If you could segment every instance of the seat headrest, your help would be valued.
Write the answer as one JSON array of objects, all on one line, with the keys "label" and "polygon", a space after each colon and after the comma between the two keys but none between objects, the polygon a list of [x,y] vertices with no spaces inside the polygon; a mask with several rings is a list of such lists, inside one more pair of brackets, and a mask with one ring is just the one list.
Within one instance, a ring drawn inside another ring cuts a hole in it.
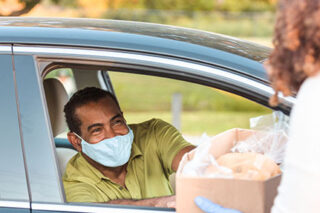
[{"label": "seat headrest", "polygon": [[67,127],[65,120],[63,109],[68,100],[68,95],[65,89],[62,84],[58,79],[50,78],[44,80],[44,87],[49,113],[52,129],[53,133],[53,137],[54,137],[65,131]]}]

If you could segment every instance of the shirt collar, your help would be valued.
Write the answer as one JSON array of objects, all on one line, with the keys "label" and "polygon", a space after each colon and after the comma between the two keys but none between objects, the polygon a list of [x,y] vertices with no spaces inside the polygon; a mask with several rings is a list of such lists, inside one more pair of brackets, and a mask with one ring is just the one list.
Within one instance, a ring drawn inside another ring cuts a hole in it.
[{"label": "shirt collar", "polygon": [[[106,177],[102,174],[102,173],[88,162],[84,157],[81,152],[79,152],[81,160],[90,170],[94,175],[95,176],[97,177],[97,179],[95,178],[95,181],[98,182],[103,178],[105,178],[110,179]],[[92,177],[91,174],[90,176]]]},{"label": "shirt collar", "polygon": [[130,164],[130,161],[139,156],[142,156],[142,153],[140,149],[135,142],[136,141],[133,141],[131,151],[131,155],[129,161]]},{"label": "shirt collar", "polygon": [[[81,160],[85,161],[84,162],[95,175],[98,179],[99,180],[103,179],[110,180],[109,178],[105,176],[97,169],[88,162],[83,156],[81,152],[80,151]],[[140,149],[133,140],[131,151],[131,155],[128,162],[128,167],[136,157],[142,156],[142,153]]]}]

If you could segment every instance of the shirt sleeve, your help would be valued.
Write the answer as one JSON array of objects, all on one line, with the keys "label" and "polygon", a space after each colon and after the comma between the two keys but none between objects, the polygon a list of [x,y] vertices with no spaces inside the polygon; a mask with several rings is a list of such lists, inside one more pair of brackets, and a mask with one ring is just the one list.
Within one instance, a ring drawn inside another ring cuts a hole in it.
[{"label": "shirt sleeve", "polygon": [[320,75],[317,78],[307,79],[299,91],[296,102],[291,114],[289,138],[284,161],[282,180],[278,190],[278,195],[275,200],[272,212],[273,213],[306,212],[311,213],[319,212],[320,206],[319,200],[320,196],[320,142],[319,138],[320,118],[320,101],[319,97],[320,91]]},{"label": "shirt sleeve", "polygon": [[192,145],[184,139],[177,129],[170,124],[165,122],[161,120],[157,120],[155,126],[155,133],[157,144],[157,150],[165,172],[168,176],[174,172],[172,169],[172,162],[174,158],[178,153],[179,151],[188,146]]},{"label": "shirt sleeve", "polygon": [[108,201],[104,200],[94,187],[89,184],[80,182],[64,182],[64,186],[66,198],[67,202],[84,202],[88,203],[99,202],[106,202]]}]

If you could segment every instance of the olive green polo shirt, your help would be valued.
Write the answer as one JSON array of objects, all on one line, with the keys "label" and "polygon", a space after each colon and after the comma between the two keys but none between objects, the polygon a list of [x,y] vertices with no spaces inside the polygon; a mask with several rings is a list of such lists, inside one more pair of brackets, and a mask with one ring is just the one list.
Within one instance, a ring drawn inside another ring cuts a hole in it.
[{"label": "olive green polo shirt", "polygon": [[159,119],[153,119],[139,124],[133,124],[129,125],[134,134],[134,138],[130,158],[128,162],[127,173],[125,179],[125,187],[118,185],[105,176],[85,160],[81,153],[76,154],[68,163],[63,177],[63,181],[67,202],[105,202],[118,199],[142,199],[163,196],[172,195],[173,191],[168,180],[170,174],[174,172],[171,167],[173,159],[178,152],[191,144],[185,141],[179,132],[171,125]]}]

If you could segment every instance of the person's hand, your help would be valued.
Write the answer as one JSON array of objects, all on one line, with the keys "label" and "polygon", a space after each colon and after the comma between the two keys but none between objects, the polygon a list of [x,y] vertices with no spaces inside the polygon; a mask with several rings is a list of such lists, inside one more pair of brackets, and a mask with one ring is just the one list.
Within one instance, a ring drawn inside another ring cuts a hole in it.
[{"label": "person's hand", "polygon": [[206,198],[199,196],[195,198],[194,201],[196,204],[203,212],[208,213],[241,213],[240,211],[232,209],[226,208],[223,207],[219,205],[212,202]]}]

